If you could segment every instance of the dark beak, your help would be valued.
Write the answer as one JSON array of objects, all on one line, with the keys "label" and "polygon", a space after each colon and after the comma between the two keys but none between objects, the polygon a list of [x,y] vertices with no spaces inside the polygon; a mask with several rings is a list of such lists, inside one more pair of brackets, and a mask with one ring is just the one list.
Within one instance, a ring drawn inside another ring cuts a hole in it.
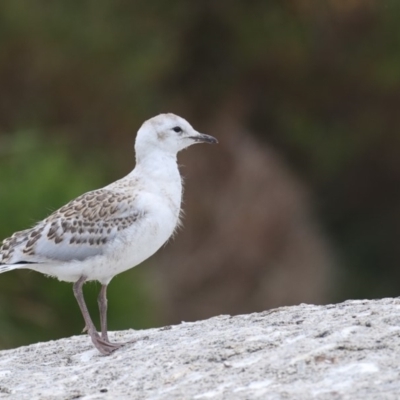
[{"label": "dark beak", "polygon": [[195,136],[190,136],[189,139],[191,139],[197,142],[202,143],[202,142],[207,143],[214,144],[218,143],[218,140],[212,136],[204,134],[200,134]]}]

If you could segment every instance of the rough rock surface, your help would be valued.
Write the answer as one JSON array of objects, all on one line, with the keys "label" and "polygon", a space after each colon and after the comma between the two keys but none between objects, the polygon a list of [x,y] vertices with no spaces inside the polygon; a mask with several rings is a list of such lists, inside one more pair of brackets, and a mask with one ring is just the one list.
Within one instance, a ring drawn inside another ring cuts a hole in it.
[{"label": "rough rock surface", "polygon": [[280,308],[256,314],[237,316],[221,316],[203,321],[143,331],[116,332],[111,336],[116,340],[138,340],[107,357],[102,356],[93,348],[86,335],[79,336],[0,352],[0,398],[19,399],[256,399],[400,399],[400,299],[384,299],[375,301],[349,301],[340,304],[324,306],[304,305]]}]

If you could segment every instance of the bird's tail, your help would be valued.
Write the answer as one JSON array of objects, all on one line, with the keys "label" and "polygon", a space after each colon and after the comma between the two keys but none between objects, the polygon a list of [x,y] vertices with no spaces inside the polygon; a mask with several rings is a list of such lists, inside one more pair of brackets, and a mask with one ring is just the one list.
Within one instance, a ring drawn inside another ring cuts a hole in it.
[{"label": "bird's tail", "polygon": [[20,266],[12,265],[0,264],[0,273],[3,273],[17,268]]}]

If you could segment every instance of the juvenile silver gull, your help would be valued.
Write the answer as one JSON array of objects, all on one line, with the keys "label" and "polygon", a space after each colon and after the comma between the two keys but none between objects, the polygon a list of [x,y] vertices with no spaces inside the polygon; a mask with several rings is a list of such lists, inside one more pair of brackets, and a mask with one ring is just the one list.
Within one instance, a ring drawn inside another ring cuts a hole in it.
[{"label": "juvenile silver gull", "polygon": [[[95,347],[103,354],[109,354],[124,344],[110,342],[107,331],[107,286],[114,276],[139,264],[155,253],[173,234],[179,223],[181,209],[182,183],[177,163],[177,152],[195,143],[218,143],[214,137],[197,132],[186,120],[173,114],[161,114],[144,122],[137,134],[135,145],[136,165],[132,172],[123,178],[107,186],[81,195],[29,229],[14,233],[11,237],[4,240],[0,252],[0,273],[16,269],[28,268],[57,278],[64,281],[73,282],[73,290],[83,316],[87,330]],[[85,281],[98,280],[102,285],[98,298],[101,326],[101,336],[97,331],[91,319],[84,299],[82,287]]]}]

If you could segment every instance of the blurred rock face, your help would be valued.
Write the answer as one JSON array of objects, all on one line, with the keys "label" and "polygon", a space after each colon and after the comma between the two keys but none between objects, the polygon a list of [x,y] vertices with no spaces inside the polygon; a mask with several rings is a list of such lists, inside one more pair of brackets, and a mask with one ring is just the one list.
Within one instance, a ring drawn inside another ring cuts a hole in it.
[{"label": "blurred rock face", "polygon": [[176,239],[156,255],[154,280],[159,296],[162,318],[168,323],[200,319],[224,313],[235,314],[258,311],[278,306],[301,303],[322,303],[328,300],[329,285],[332,269],[331,253],[310,211],[310,201],[304,187],[285,166],[273,150],[262,146],[231,117],[222,117],[210,125],[207,131],[219,138],[220,144],[211,148],[198,147],[180,155],[183,176],[187,176],[184,199],[184,228],[177,234]]}]

